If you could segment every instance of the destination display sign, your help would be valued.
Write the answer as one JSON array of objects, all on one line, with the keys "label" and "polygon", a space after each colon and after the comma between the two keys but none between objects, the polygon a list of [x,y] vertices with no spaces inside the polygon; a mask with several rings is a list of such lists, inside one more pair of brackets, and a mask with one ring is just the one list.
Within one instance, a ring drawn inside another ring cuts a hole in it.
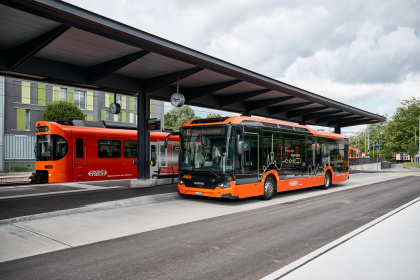
[{"label": "destination display sign", "polygon": [[221,135],[225,134],[226,128],[227,127],[218,127],[214,128],[190,128],[186,129],[186,133],[189,137],[190,136],[194,134],[203,135]]}]

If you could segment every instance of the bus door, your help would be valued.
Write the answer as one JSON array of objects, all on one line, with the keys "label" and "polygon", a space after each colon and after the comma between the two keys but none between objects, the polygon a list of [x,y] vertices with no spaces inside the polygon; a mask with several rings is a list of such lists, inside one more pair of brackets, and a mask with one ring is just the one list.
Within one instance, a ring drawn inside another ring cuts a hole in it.
[{"label": "bus door", "polygon": [[73,138],[73,144],[74,142],[73,149],[73,181],[84,181],[88,180],[88,176],[86,173],[87,158],[86,153],[86,138]]}]

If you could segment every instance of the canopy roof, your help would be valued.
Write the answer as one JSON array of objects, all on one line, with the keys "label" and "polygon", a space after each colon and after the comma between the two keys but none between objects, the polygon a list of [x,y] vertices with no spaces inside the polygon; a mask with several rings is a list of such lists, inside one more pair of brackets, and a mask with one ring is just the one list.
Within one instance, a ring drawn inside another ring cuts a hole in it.
[{"label": "canopy roof", "polygon": [[140,92],[147,92],[152,99],[169,101],[170,95],[176,91],[176,83],[179,79],[179,91],[186,97],[186,104],[282,120],[294,121],[303,124],[326,126],[337,128],[386,121],[384,117],[335,101],[237,66],[96,14],[64,2],[55,0],[0,0],[0,73],[4,75],[18,76],[55,83],[84,87],[133,95]]}]

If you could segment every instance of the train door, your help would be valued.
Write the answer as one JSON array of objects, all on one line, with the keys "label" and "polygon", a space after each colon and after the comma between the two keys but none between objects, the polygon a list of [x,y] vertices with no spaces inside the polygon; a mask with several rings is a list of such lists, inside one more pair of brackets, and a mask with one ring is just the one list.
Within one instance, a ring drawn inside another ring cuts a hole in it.
[{"label": "train door", "polygon": [[150,178],[157,176],[158,172],[158,161],[157,156],[158,146],[156,142],[150,142]]},{"label": "train door", "polygon": [[172,143],[169,142],[168,145],[167,149],[165,149],[164,142],[158,142],[158,149],[159,153],[158,156],[159,174],[161,176],[165,176],[172,175],[172,165],[170,168],[168,165],[168,152],[169,150],[169,154],[172,148]]},{"label": "train door", "polygon": [[86,170],[87,159],[86,154],[86,138],[78,138],[74,137],[73,140],[74,145],[73,148],[73,181],[83,181],[87,179]]}]

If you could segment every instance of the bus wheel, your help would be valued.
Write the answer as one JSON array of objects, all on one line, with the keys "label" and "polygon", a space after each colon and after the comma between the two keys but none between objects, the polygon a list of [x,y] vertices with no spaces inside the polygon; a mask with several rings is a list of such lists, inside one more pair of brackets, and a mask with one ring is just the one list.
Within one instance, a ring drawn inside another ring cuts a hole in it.
[{"label": "bus wheel", "polygon": [[274,196],[275,192],[275,187],[274,180],[270,177],[266,177],[266,178],[264,182],[264,191],[263,200],[269,200]]},{"label": "bus wheel", "polygon": [[332,178],[330,170],[329,172],[328,170],[325,174],[324,186],[321,188],[326,189],[328,189],[332,184]]}]

